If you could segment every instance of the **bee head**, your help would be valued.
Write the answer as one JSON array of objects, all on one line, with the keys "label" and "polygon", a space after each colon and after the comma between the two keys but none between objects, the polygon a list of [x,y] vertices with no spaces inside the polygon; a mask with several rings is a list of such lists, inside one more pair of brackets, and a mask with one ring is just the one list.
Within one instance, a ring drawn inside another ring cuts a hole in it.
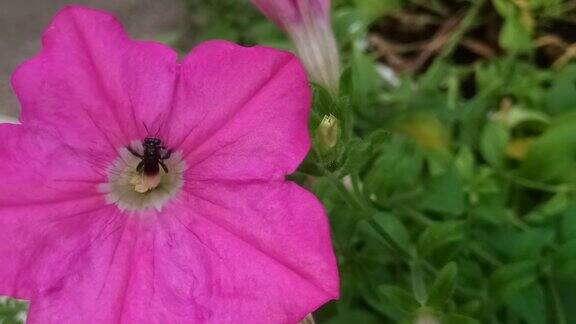
[{"label": "bee head", "polygon": [[153,137],[146,137],[144,140],[143,145],[149,147],[156,147],[161,145],[161,140],[157,138]]}]

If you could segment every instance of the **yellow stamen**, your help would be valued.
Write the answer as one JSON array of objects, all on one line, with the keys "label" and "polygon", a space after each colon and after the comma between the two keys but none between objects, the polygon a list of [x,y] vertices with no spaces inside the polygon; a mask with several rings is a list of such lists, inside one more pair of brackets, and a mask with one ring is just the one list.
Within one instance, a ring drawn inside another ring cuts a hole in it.
[{"label": "yellow stamen", "polygon": [[138,174],[132,177],[130,181],[130,184],[134,185],[134,190],[139,193],[145,193],[158,187],[161,181],[161,173],[153,176],[149,176],[144,174]]}]

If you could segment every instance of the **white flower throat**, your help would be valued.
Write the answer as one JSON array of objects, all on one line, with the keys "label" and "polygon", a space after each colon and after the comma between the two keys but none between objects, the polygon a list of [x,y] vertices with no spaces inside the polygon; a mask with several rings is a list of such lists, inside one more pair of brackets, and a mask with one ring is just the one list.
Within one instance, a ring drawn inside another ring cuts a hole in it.
[{"label": "white flower throat", "polygon": [[154,208],[160,211],[165,204],[179,192],[183,184],[183,174],[186,168],[181,152],[162,152],[162,156],[156,161],[149,157],[145,159],[146,149],[145,142],[134,141],[128,148],[120,148],[118,157],[107,170],[108,182],[99,185],[99,191],[106,194],[106,201],[110,204],[116,204],[121,211],[142,211]]}]

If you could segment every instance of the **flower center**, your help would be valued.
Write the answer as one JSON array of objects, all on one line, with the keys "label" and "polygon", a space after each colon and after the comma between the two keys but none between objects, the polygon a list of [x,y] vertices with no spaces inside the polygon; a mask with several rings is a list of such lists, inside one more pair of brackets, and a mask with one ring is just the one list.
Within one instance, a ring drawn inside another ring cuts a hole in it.
[{"label": "flower center", "polygon": [[[108,169],[107,173],[108,177],[108,182],[104,183],[99,186],[99,190],[106,194],[106,201],[110,204],[116,204],[121,211],[141,211],[153,208],[160,211],[165,204],[178,193],[183,184],[183,174],[186,168],[185,162],[182,159],[181,152],[173,152],[168,159],[162,160],[168,172],[164,171],[163,167],[158,166],[159,172],[155,174],[150,174],[142,170],[143,157],[137,157],[134,153],[143,156],[144,148],[141,142],[133,142],[130,146],[134,152],[130,152],[126,147],[119,150],[119,157]],[[160,163],[160,161],[148,161],[148,163],[156,162]]]}]

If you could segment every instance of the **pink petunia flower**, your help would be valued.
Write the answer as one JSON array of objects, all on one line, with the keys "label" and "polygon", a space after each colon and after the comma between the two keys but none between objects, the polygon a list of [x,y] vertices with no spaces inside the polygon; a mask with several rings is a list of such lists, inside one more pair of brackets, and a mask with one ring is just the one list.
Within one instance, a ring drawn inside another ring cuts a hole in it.
[{"label": "pink petunia flower", "polygon": [[330,7],[330,0],[250,0],[263,14],[286,32],[292,40],[299,56],[305,66],[310,78],[315,82],[325,87],[333,93],[338,93],[340,77],[340,63],[339,54],[331,24]]},{"label": "pink petunia flower", "polygon": [[245,48],[223,41],[211,41],[198,46],[179,64],[173,51],[157,43],[131,41],[116,20],[106,13],[70,6],[59,13],[44,34],[41,54],[20,66],[13,76],[13,86],[22,106],[21,125],[0,124],[0,294],[31,300],[28,323],[295,323],[327,301],[338,297],[338,277],[326,217],[320,204],[313,195],[283,178],[296,169],[310,147],[307,126],[310,96],[304,71],[292,54],[264,47]]}]

